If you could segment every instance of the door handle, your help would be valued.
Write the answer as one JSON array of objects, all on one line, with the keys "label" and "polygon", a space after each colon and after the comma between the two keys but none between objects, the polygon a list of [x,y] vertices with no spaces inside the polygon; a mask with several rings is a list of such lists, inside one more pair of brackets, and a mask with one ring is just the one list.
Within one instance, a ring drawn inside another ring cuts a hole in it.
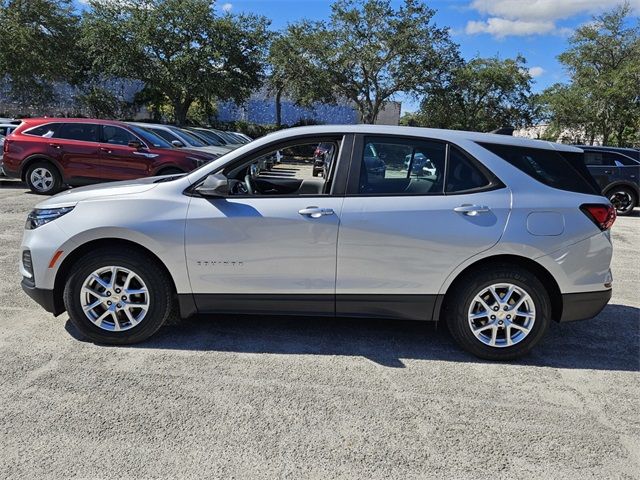
[{"label": "door handle", "polygon": [[607,174],[612,174],[612,170],[604,170],[604,173]]},{"label": "door handle", "polygon": [[57,149],[61,149],[63,147],[59,144],[53,143],[49,143],[48,145],[53,148]]},{"label": "door handle", "polygon": [[490,208],[488,206],[470,205],[466,204],[454,208],[453,210],[458,213],[462,213],[468,216],[475,216],[481,213],[486,213],[490,212]]},{"label": "door handle", "polygon": [[105,153],[111,154],[112,152],[112,150],[108,148],[104,147],[101,147],[100,150]]},{"label": "door handle", "polygon": [[313,206],[301,209],[298,213],[301,215],[306,216],[313,218],[318,218],[322,216],[335,214],[334,213],[333,209],[327,208],[321,208]]}]

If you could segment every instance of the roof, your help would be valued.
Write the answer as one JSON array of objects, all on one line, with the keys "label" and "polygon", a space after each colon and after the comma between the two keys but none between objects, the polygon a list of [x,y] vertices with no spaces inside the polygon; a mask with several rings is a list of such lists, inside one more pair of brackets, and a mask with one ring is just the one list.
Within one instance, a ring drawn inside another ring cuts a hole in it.
[{"label": "roof", "polygon": [[20,120],[30,124],[40,124],[56,122],[73,123],[93,123],[109,125],[122,125],[126,122],[115,120],[100,119],[88,118],[78,118],[56,117],[35,117],[31,118],[25,118]]},{"label": "roof", "polygon": [[462,140],[519,146],[524,147],[581,153],[583,151],[576,147],[562,144],[513,136],[455,130],[435,129],[430,128],[376,125],[322,125],[316,126],[296,127],[278,131],[268,135],[269,139],[276,140],[280,137],[285,138],[294,133],[300,135],[310,134],[325,135],[345,133],[380,135],[404,135],[412,137],[424,137],[441,140],[458,141]]}]

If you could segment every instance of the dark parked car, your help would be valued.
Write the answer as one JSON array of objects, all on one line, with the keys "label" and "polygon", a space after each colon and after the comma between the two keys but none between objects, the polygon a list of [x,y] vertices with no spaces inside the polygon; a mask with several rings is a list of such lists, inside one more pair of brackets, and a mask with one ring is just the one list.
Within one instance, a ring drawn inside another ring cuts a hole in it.
[{"label": "dark parked car", "polygon": [[182,148],[178,149],[148,130],[121,122],[93,119],[41,118],[25,120],[4,142],[3,168],[7,176],[21,178],[35,194],[54,194],[66,184],[74,186],[105,181],[126,180],[148,176],[186,173],[218,156]]},{"label": "dark parked car", "polygon": [[615,207],[618,215],[629,215],[638,205],[640,194],[639,180],[640,176],[640,151],[633,149],[627,149],[610,147],[580,146],[584,151],[584,160],[588,169],[602,190],[603,195],[607,197]]}]

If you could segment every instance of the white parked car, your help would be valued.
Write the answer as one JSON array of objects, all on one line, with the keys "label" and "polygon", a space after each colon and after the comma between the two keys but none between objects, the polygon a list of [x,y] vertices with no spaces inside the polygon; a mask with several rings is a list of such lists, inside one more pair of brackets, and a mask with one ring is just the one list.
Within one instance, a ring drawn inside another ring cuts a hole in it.
[{"label": "white parked car", "polygon": [[[486,359],[512,359],[527,353],[542,339],[550,322],[586,319],[597,315],[610,299],[612,286],[610,229],[616,212],[598,190],[583,164],[581,149],[547,142],[487,134],[414,128],[357,125],[303,127],[277,132],[252,142],[190,173],[74,189],[55,196],[37,205],[28,217],[21,250],[22,288],[55,316],[66,310],[72,322],[86,338],[99,343],[124,344],[142,341],[156,332],[170,317],[216,312],[264,314],[362,316],[446,322],[455,340],[469,352]],[[334,146],[328,174],[322,178],[312,177],[313,153],[320,143]],[[262,157],[287,151],[287,161],[275,174],[262,175],[255,167]],[[406,156],[429,158],[435,170],[433,175],[412,174],[405,165]],[[384,173],[372,173],[366,160],[372,150],[385,163]]]}]

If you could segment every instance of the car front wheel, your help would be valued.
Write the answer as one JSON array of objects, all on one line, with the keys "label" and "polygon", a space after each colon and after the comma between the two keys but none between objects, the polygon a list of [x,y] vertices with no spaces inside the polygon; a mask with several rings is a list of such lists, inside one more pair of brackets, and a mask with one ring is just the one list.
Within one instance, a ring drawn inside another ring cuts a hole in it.
[{"label": "car front wheel", "polygon": [[135,250],[106,248],[90,252],[74,264],[66,282],[64,292],[64,302],[71,321],[83,336],[94,342],[106,344],[128,344],[140,342],[150,337],[166,322],[175,315],[175,305],[172,285],[165,271],[157,265],[154,260]]},{"label": "car front wheel", "polygon": [[551,312],[549,297],[544,287],[535,275],[524,269],[505,265],[474,272],[452,286],[454,290],[448,300],[447,323],[452,336],[461,347],[480,358],[491,360],[510,360],[528,354],[543,337],[549,325]]}]

